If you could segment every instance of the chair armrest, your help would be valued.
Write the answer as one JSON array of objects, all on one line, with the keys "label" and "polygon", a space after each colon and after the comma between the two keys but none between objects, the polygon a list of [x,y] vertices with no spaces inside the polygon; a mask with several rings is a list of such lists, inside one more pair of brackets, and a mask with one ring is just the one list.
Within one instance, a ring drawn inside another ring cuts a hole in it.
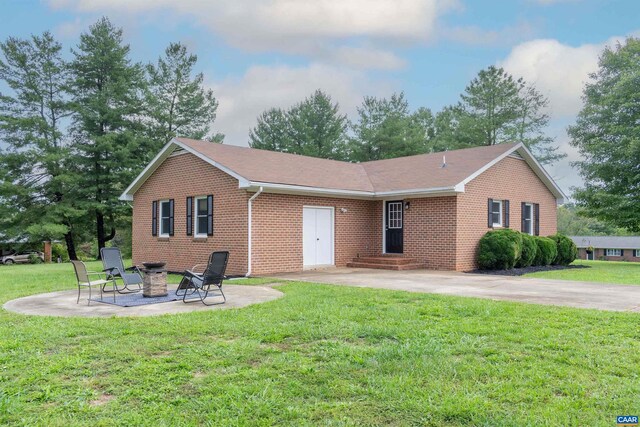
[{"label": "chair armrest", "polygon": [[202,274],[193,271],[187,270],[185,270],[183,274],[186,277],[192,277],[201,278],[202,276]]},{"label": "chair armrest", "polygon": [[207,264],[197,264],[193,266],[190,271],[194,272],[199,268],[204,267],[206,270]]},{"label": "chair armrest", "polygon": [[101,275],[105,273],[103,272],[97,272],[91,271],[87,271],[87,274],[90,275]]}]

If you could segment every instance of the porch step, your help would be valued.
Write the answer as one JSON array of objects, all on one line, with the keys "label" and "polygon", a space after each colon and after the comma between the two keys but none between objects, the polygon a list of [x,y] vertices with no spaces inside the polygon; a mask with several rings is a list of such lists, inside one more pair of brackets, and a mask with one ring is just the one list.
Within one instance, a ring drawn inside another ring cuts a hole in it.
[{"label": "porch step", "polygon": [[390,255],[390,256],[365,257],[355,258],[353,260],[353,262],[358,262],[375,264],[398,265],[417,263],[417,259],[398,256],[394,256]]},{"label": "porch step", "polygon": [[390,270],[410,270],[426,268],[426,264],[420,262],[413,258],[408,258],[397,256],[381,256],[377,257],[368,257],[354,258],[352,262],[347,263],[347,267],[354,268],[366,268]]}]

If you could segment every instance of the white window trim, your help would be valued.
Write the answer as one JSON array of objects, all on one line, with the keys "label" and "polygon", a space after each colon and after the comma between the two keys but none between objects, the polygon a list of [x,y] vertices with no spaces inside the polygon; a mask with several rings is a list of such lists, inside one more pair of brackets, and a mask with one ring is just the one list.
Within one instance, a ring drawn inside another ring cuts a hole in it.
[{"label": "white window trim", "polygon": [[640,256],[640,249],[634,249],[634,257],[639,258]]},{"label": "white window trim", "polygon": [[535,224],[534,215],[535,215],[534,206],[532,203],[525,203],[525,207],[527,207],[527,205],[530,209],[531,216],[529,220],[530,222],[530,230],[527,234],[534,236],[534,222]]},{"label": "white window trim", "polygon": [[[193,232],[195,238],[207,238],[208,236],[206,227],[203,233],[199,233],[198,226],[199,223],[198,218],[198,200],[207,200],[207,196],[198,196],[194,198],[194,207],[192,213],[192,221],[194,225],[194,234]],[[204,216],[207,217],[208,222],[208,214]]]},{"label": "white window trim", "polygon": [[[503,200],[497,200],[493,199],[492,202],[492,219],[493,225],[492,223],[493,228],[502,228],[503,226],[503,209],[504,207]],[[493,214],[495,213],[493,209],[493,203],[499,203],[500,206],[499,211],[499,223],[497,223],[493,222]]]},{"label": "white window trim", "polygon": [[605,256],[615,256],[619,257],[622,256],[622,250],[620,249],[606,249],[605,252]]},{"label": "white window trim", "polygon": [[163,224],[162,207],[164,203],[166,203],[170,205],[170,201],[171,200],[167,199],[166,200],[162,200],[158,201],[158,210],[159,208],[158,217],[158,222],[159,220],[158,229],[158,236],[161,237],[166,238],[170,237],[169,230],[166,230],[166,233],[163,233]]}]

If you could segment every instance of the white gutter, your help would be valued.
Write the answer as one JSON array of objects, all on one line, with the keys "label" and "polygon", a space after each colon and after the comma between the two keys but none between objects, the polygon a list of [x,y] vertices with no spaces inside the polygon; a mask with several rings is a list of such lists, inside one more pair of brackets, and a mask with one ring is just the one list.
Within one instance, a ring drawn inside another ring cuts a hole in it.
[{"label": "white gutter", "polygon": [[248,201],[248,265],[247,272],[244,277],[250,277],[252,270],[252,204],[253,200],[257,198],[263,191],[263,187],[261,185],[258,190]]}]

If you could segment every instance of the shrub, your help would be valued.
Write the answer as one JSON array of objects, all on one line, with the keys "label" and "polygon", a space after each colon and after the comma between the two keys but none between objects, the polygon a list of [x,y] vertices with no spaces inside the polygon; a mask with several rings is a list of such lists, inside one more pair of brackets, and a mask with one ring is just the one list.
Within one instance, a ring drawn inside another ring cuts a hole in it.
[{"label": "shrub", "polygon": [[41,258],[38,255],[34,254],[30,254],[28,258],[30,264],[39,264],[43,262]]},{"label": "shrub", "polygon": [[502,229],[500,230],[490,231],[482,237],[479,244],[478,257],[478,264],[481,269],[509,269],[513,268],[520,257],[522,250],[522,237],[521,233],[508,229]]},{"label": "shrub", "polygon": [[572,263],[577,257],[578,251],[576,246],[573,241],[569,238],[561,234],[557,234],[549,237],[556,243],[557,249],[557,254],[552,263],[555,265],[568,265]]},{"label": "shrub", "polygon": [[516,266],[520,268],[528,267],[532,265],[537,254],[538,248],[535,237],[528,234],[521,233],[522,241],[522,252],[519,260],[517,261]]},{"label": "shrub", "polygon": [[535,236],[534,240],[536,244],[537,248],[536,254],[533,261],[533,265],[538,266],[546,266],[551,264],[555,258],[557,254],[557,249],[555,241],[549,238],[545,237],[539,237]]},{"label": "shrub", "polygon": [[52,260],[53,262],[57,262],[58,256],[64,262],[70,261],[69,260],[67,251],[65,247],[62,243],[55,243],[53,244],[52,245]]}]

